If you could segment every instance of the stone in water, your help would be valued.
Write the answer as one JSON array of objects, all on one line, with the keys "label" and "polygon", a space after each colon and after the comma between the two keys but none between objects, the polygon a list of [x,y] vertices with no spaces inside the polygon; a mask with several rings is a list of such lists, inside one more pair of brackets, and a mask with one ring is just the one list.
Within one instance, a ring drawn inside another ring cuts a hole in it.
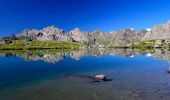
[{"label": "stone in water", "polygon": [[96,75],[95,78],[97,80],[101,80],[106,81],[106,76],[102,74],[100,75]]}]

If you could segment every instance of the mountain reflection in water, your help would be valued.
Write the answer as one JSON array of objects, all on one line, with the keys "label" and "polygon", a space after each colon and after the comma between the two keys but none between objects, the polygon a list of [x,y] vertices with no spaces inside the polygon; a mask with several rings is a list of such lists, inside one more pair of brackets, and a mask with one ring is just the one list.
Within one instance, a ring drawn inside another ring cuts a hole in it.
[{"label": "mountain reflection in water", "polygon": [[92,56],[101,57],[103,55],[107,55],[105,54],[112,55],[117,55],[127,57],[133,57],[138,54],[144,55],[148,56],[146,57],[152,56],[158,59],[166,60],[166,61],[170,62],[170,51],[166,50],[157,49],[141,50],[143,51],[136,49],[105,49],[100,48],[96,49],[83,50],[67,51],[62,51],[50,50],[46,50],[40,51],[42,50],[30,51],[19,51],[21,50],[15,51],[16,50],[8,51],[0,51],[0,56],[8,57],[11,56],[15,56],[23,58],[26,61],[38,61],[40,60],[49,63],[56,63],[62,60],[66,57],[71,57],[71,58],[76,60],[80,60],[81,57],[86,56]]},{"label": "mountain reflection in water", "polygon": [[[154,49],[141,50],[135,49],[103,49],[78,50],[73,51],[69,50],[45,50],[23,51],[0,51],[0,100],[169,100],[170,96],[170,78],[167,70],[169,66],[170,58],[170,51],[166,50]],[[96,81],[95,76],[102,74],[106,75],[108,81]],[[163,60],[156,60],[161,59]]]}]

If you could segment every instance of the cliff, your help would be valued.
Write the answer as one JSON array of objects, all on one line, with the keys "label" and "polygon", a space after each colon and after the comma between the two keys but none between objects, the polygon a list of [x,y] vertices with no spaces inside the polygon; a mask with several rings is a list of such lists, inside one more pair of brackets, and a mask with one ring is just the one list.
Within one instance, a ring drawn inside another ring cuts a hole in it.
[{"label": "cliff", "polygon": [[[76,42],[83,43],[90,46],[99,46],[103,47],[110,46],[126,46],[132,43],[133,42],[138,41],[157,40],[163,39],[167,40],[170,39],[170,21],[168,21],[168,23],[160,25],[157,25],[150,29],[151,28],[148,28],[144,30],[140,30],[126,29],[118,31],[110,32],[104,32],[97,30],[99,31],[89,32],[82,32],[80,29],[76,28],[72,30],[69,32],[65,32],[65,31],[54,26],[49,26],[41,30],[31,29],[27,29],[23,31],[20,33],[16,34],[16,38],[15,39],[29,40],[48,41],[59,41]],[[14,39],[14,35],[13,38],[10,37],[10,39]],[[2,40],[1,43],[4,43]]]}]

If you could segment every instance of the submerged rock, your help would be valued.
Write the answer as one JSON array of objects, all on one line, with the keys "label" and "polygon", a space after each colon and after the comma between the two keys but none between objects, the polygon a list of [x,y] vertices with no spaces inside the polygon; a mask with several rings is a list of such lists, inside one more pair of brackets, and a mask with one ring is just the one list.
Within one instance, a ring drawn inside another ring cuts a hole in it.
[{"label": "submerged rock", "polygon": [[77,81],[85,83],[89,83],[102,82],[102,81],[107,82],[112,81],[112,79],[106,79],[106,76],[102,74],[100,75],[96,75],[95,77],[83,75],[65,75],[64,78],[66,78],[68,80]]},{"label": "submerged rock", "polygon": [[67,74],[66,76],[65,74],[63,78],[67,79],[65,80],[70,80],[82,83],[92,83],[97,80],[94,79],[94,77],[83,75],[77,75],[71,74]]}]

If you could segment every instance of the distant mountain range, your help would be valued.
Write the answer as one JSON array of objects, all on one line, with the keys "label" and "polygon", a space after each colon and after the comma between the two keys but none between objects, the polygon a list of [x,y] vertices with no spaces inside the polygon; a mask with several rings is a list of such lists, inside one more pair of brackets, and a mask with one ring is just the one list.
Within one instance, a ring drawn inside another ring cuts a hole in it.
[{"label": "distant mountain range", "polygon": [[[65,32],[65,31],[54,26],[49,26],[41,30],[31,29],[26,29],[20,33],[18,33],[8,38],[12,39],[23,39],[30,40],[49,41],[62,41],[77,42],[84,43],[92,46],[95,45],[103,45],[124,46],[132,42],[136,41],[155,40],[166,39],[166,40],[170,39],[170,21],[168,21],[168,23],[161,25],[157,25],[150,29],[151,28],[149,28],[142,30],[127,29],[122,30],[118,31],[110,32],[104,32],[97,30],[99,31],[89,32],[83,32],[79,30],[81,29],[76,28],[69,32]],[[3,38],[6,39],[8,39],[7,38]]]}]

